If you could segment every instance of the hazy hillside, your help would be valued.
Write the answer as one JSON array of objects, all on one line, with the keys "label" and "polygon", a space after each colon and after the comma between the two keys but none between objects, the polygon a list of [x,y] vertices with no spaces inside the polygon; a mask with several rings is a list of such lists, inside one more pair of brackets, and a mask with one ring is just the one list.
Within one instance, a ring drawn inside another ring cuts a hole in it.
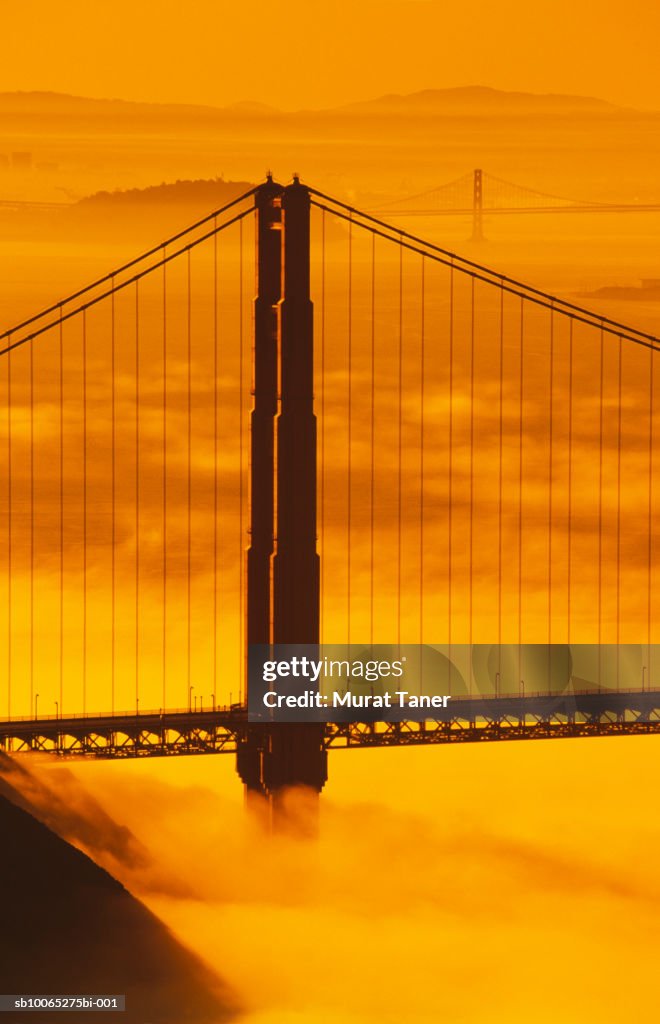
[{"label": "hazy hillside", "polygon": [[72,207],[69,213],[86,214],[96,210],[144,208],[163,205],[180,204],[193,208],[198,206],[208,213],[215,208],[222,206],[253,188],[253,182],[227,182],[220,178],[211,180],[185,180],[151,186],[145,189],[135,189],[108,191],[100,191],[82,199]]},{"label": "hazy hillside", "polygon": [[416,116],[449,116],[482,115],[488,113],[515,116],[561,114],[611,114],[622,110],[612,104],[596,98],[557,94],[538,94],[504,91],[482,86],[472,86],[436,90],[430,89],[406,95],[391,94],[373,100],[353,103],[340,107],[337,111],[349,114],[360,114]]},{"label": "hazy hillside", "polygon": [[[7,993],[42,994],[126,994],[127,1013],[120,1015],[129,1024],[180,1024],[186,1020],[198,1024],[220,1024],[234,1015],[233,1001],[223,983],[175,940],[167,928],[107,873],[32,817],[27,811],[0,797],[0,875],[11,883],[3,887],[3,927],[0,933],[0,991]],[[97,1014],[57,1014],[59,1020],[96,1021]],[[54,1020],[52,1013],[30,1013],[32,1020]]]}]

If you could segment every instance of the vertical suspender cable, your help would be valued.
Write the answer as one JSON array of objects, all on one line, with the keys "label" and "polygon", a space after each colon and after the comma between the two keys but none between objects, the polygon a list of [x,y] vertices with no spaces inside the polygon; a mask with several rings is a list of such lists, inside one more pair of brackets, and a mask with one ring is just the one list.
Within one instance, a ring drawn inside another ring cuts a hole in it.
[{"label": "vertical suspender cable", "polygon": [[647,562],[647,638],[648,650],[647,683],[651,689],[652,661],[651,654],[652,632],[652,575],[653,553],[653,446],[654,396],[653,392],[654,384],[654,350],[650,347],[649,352],[649,423],[648,446],[648,539]]},{"label": "vertical suspender cable", "polygon": [[325,482],[326,476],[325,453],[326,419],[325,371],[326,349],[326,308],[325,301],[326,279],[326,211],[322,208],[321,213],[321,297],[320,323],[321,387],[321,457],[320,480],[320,536],[321,546],[320,569],[320,642],[324,642],[325,577],[326,549],[325,526],[325,501],[326,495]]},{"label": "vertical suspender cable", "polygon": [[30,595],[29,599],[30,605],[29,615],[30,619],[29,631],[30,635],[30,648],[29,652],[30,666],[30,693],[31,707],[30,714],[32,714],[32,703],[34,699],[34,681],[35,677],[34,654],[34,627],[35,595],[34,578],[35,556],[35,525],[34,521],[35,507],[35,476],[34,453],[34,345],[30,343],[29,364],[30,386]]},{"label": "vertical suspender cable", "polygon": [[524,300],[521,296],[520,305],[520,342],[519,346],[520,354],[519,385],[519,455],[518,478],[518,614],[518,684],[522,686],[522,593],[523,563],[522,559],[523,547],[523,450],[524,428]]},{"label": "vertical suspender cable", "polygon": [[504,290],[500,289],[499,344],[499,444],[498,475],[499,479],[498,496],[498,674],[501,679],[501,656],[503,605],[502,585],[503,565],[503,434],[504,354]]},{"label": "vertical suspender cable", "polygon": [[[243,550],[244,494],[243,468],[244,458],[243,389],[244,368],[243,307],[243,296],[244,284],[243,280],[244,266],[243,220],[239,224],[239,379],[238,411],[239,415],[239,571],[238,575],[239,585],[239,629],[241,658],[245,647],[244,636],[245,612],[244,607],[244,567]],[[243,674],[241,671],[239,687],[239,701],[243,699]]]},{"label": "vertical suspender cable", "polygon": [[187,564],[187,576],[186,580],[187,590],[186,649],[186,675],[189,695],[191,683],[191,557],[192,533],[192,469],[191,465],[192,455],[192,406],[191,402],[192,362],[192,330],[191,267],[191,252],[188,248],[187,256],[186,311],[187,365]]},{"label": "vertical suspender cable", "polygon": [[[471,281],[470,335],[470,448],[469,471],[469,599],[468,622],[468,641],[471,658],[471,653],[473,637],[473,590],[474,532],[474,391],[475,361],[475,280],[472,276]],[[468,671],[468,691],[471,692],[471,673]]]},{"label": "vertical suspender cable", "polygon": [[573,452],[573,321],[572,317],[569,321],[569,374],[568,417],[568,460],[567,503],[567,644],[570,644],[572,637],[571,623],[572,607],[572,522],[573,515],[572,500]]},{"label": "vertical suspender cable", "polygon": [[600,688],[602,681],[602,585],[603,563],[603,479],[604,435],[604,332],[601,326],[600,335],[600,351],[599,378],[600,384],[599,413],[599,454],[598,517],[598,580],[597,613],[598,620],[597,629],[598,657],[598,683]]},{"label": "vertical suspender cable", "polygon": [[83,534],[83,626],[82,649],[83,660],[82,669],[82,692],[83,714],[87,709],[87,624],[88,612],[87,549],[87,468],[88,449],[87,428],[88,417],[87,400],[87,333],[86,310],[82,311],[82,366],[83,400],[83,512],[82,520]]},{"label": "vertical suspender cable", "polygon": [[218,314],[218,247],[217,218],[214,218],[213,256],[213,349],[214,401],[214,433],[213,450],[214,472],[213,499],[213,656],[213,691],[215,695],[218,670],[218,520],[219,504],[218,481],[218,460],[219,456],[218,439],[219,415],[219,355],[218,351],[219,337]]},{"label": "vertical suspender cable", "polygon": [[112,289],[111,296],[111,709],[114,714],[115,707],[116,659],[116,641],[115,637],[116,623],[116,349],[114,276],[111,280]]},{"label": "vertical suspender cable", "polygon": [[140,625],[139,587],[140,573],[140,449],[140,398],[139,375],[139,281],[135,283],[135,361],[134,365],[135,377],[135,521],[134,525],[135,533],[135,692],[136,714],[139,710],[139,647]]},{"label": "vertical suspender cable", "polygon": [[8,718],[11,718],[12,676],[12,633],[13,629],[12,610],[12,560],[13,548],[12,467],[12,425],[11,402],[11,352],[7,352],[7,457],[8,491],[7,521],[8,525],[7,542],[8,557],[7,567],[7,696]]},{"label": "vertical suspender cable", "polygon": [[[167,523],[167,507],[168,503],[167,482],[167,301],[167,264],[163,264],[162,289],[162,315],[163,319],[162,338],[162,371],[163,375],[162,386],[162,521],[161,525],[162,541],[162,649],[161,653],[162,661],[162,683],[161,706],[166,709],[167,703],[167,630],[168,626],[167,603],[167,583],[168,565],[167,544],[168,540]],[[165,256],[166,249],[162,252]]]},{"label": "vertical suspender cable", "polygon": [[375,257],[376,235],[372,232],[371,239],[371,379],[370,408],[370,644],[374,643],[374,598],[375,542],[375,399],[375,292],[376,288],[375,265]]},{"label": "vertical suspender cable", "polygon": [[554,451],[553,446],[554,440],[553,393],[555,385],[555,309],[551,306],[549,313],[549,375],[547,399],[548,403],[547,412],[547,652],[547,689],[551,688],[552,670],[553,615],[553,459]]},{"label": "vertical suspender cable", "polygon": [[397,644],[400,645],[401,639],[401,611],[402,603],[401,599],[402,577],[402,489],[403,457],[402,432],[403,420],[403,401],[402,397],[403,383],[403,248],[400,244],[399,249],[399,326],[398,349],[398,533],[397,556]]},{"label": "vertical suspender cable", "polygon": [[623,340],[619,335],[618,364],[618,425],[617,448],[617,500],[616,583],[616,675],[617,690],[619,686],[620,658],[620,647],[621,581],[621,458],[622,436],[622,393],[623,353]]},{"label": "vertical suspender cable", "polygon": [[[453,397],[454,375],[454,267],[452,262],[450,267],[449,288],[449,397],[448,420],[448,487],[447,510],[447,558],[448,562],[447,583],[447,637],[449,650],[448,665],[448,673],[451,662],[452,628],[452,580],[453,558]],[[448,677],[448,686],[451,677]]]},{"label": "vertical suspender cable", "polygon": [[424,455],[425,433],[425,342],[426,321],[425,312],[425,256],[421,257],[421,284],[420,365],[420,454],[419,471],[420,475],[419,526],[419,643],[423,645],[424,627],[424,499],[425,465]]},{"label": "vertical suspender cable", "polygon": [[352,244],[353,240],[352,231],[352,221],[349,219],[348,228],[348,311],[347,334],[348,389],[347,448],[347,642],[351,643],[351,545],[352,523]]},{"label": "vertical suspender cable", "polygon": [[59,476],[59,524],[60,528],[59,545],[59,693],[58,713],[63,715],[64,683],[64,346],[63,335],[62,306],[60,306],[59,333]]}]

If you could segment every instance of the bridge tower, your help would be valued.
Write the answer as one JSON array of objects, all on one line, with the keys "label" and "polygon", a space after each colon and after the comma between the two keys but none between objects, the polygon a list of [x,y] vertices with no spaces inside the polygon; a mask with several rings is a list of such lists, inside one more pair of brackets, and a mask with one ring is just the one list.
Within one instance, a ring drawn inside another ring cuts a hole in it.
[{"label": "bridge tower", "polygon": [[475,169],[473,173],[473,220],[472,241],[484,241],[483,228],[483,173],[482,169]]},{"label": "bridge tower", "polygon": [[[316,425],[313,403],[313,308],[310,295],[310,191],[297,180],[285,189],[269,179],[257,192],[257,295],[255,300],[254,375],[254,400],[251,421],[251,472],[250,491],[251,541],[247,556],[247,644],[319,643],[320,575],[316,541]],[[256,795],[267,798],[276,820],[286,789],[302,785],[318,795],[327,779],[327,754],[323,746],[324,725],[280,724],[250,726],[237,751],[237,769],[249,797]]]}]

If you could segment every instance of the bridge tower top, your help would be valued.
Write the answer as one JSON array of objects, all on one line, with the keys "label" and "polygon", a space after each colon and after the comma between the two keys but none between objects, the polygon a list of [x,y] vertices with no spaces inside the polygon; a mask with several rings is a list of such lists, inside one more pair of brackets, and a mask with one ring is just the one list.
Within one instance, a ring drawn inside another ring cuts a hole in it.
[{"label": "bridge tower top", "polygon": [[483,170],[479,168],[474,170],[473,175],[473,222],[472,241],[483,241]]}]

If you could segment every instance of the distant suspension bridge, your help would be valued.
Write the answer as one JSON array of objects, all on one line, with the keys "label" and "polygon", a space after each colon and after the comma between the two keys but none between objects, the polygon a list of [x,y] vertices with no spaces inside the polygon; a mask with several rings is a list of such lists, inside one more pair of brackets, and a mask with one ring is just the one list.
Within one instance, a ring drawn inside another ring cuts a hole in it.
[{"label": "distant suspension bridge", "polygon": [[660,212],[660,203],[598,202],[572,198],[537,190],[505,180],[478,168],[440,186],[385,203],[371,213],[405,216],[472,215],[472,236],[474,241],[483,240],[483,215],[550,214],[600,214]]}]

